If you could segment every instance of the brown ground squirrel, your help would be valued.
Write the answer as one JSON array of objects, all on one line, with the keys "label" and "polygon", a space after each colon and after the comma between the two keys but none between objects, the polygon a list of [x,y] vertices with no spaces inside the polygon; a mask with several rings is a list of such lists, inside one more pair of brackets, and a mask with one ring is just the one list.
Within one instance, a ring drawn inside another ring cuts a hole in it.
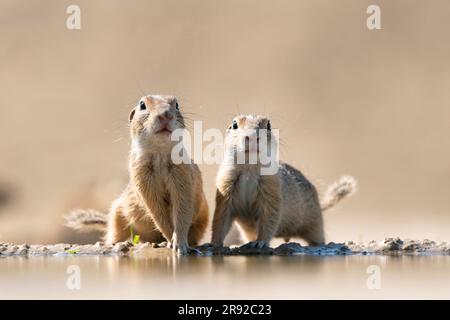
[{"label": "brown ground squirrel", "polygon": [[[276,137],[273,136],[270,121],[266,116],[240,115],[235,118],[226,132],[224,161],[221,165],[216,178],[216,205],[213,222],[212,233],[212,245],[220,248],[234,220],[247,239],[249,247],[261,248],[269,245],[272,237],[283,237],[287,242],[290,237],[300,237],[307,241],[309,245],[317,245],[325,243],[324,235],[322,211],[332,207],[343,198],[349,195],[355,190],[356,184],[354,178],[347,176],[343,177],[329,188],[324,200],[321,204],[315,187],[301,172],[286,163],[280,162],[277,170],[273,174],[261,175],[261,161],[249,165],[248,158],[253,153],[259,157],[262,133],[267,144],[276,143]],[[257,133],[256,148],[249,142],[248,131]],[[244,154],[246,161],[241,164],[236,163],[236,158],[239,153]]]},{"label": "brown ground squirrel", "polygon": [[77,230],[87,230],[98,229],[106,231],[105,239],[109,244],[130,239],[130,227],[135,234],[139,234],[142,241],[155,242],[167,241],[170,247],[179,253],[185,254],[190,250],[190,246],[198,244],[204,234],[208,221],[208,207],[203,191],[201,174],[196,164],[173,164],[171,157],[172,147],[178,142],[171,140],[171,133],[176,129],[185,129],[185,123],[176,98],[172,96],[149,95],[142,97],[138,104],[131,112],[129,117],[132,146],[129,158],[129,167],[130,181],[123,193],[116,199],[107,215],[91,210],[75,210],[66,217],[67,221],[66,225]]}]

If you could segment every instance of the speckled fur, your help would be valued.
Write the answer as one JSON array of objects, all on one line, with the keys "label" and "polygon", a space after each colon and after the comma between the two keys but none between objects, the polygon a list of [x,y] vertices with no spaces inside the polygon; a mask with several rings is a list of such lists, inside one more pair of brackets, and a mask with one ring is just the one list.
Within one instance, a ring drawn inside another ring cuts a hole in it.
[{"label": "speckled fur", "polygon": [[[325,242],[322,210],[317,191],[313,184],[298,170],[288,164],[280,162],[278,172],[272,175],[260,175],[260,164],[236,164],[222,163],[216,178],[216,208],[214,213],[212,243],[216,247],[220,247],[233,222],[236,222],[246,238],[255,247],[267,246],[273,237],[281,237],[287,240],[292,237],[303,238],[310,245],[319,245]],[[234,119],[240,129],[267,129],[270,120],[264,116],[242,115]],[[333,192],[342,185],[336,184],[328,193],[326,207],[330,207],[352,192],[355,184],[347,184],[342,193]],[[240,137],[239,130],[235,130],[230,126],[227,131],[227,137],[231,137],[226,143],[225,152],[231,153],[236,152],[238,141]],[[335,193],[340,195],[339,199],[334,198]],[[267,135],[272,135],[269,130]]]}]

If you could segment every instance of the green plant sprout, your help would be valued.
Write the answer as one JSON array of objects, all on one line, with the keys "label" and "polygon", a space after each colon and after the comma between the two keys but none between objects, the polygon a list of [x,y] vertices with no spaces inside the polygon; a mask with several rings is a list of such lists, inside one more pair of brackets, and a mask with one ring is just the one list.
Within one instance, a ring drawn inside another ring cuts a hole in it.
[{"label": "green plant sprout", "polygon": [[134,246],[138,244],[140,240],[140,235],[136,234],[135,234],[133,226],[131,224],[130,229],[130,234],[131,242],[133,245]]},{"label": "green plant sprout", "polygon": [[70,254],[75,254],[79,252],[81,250],[77,249],[67,249],[66,252]]}]

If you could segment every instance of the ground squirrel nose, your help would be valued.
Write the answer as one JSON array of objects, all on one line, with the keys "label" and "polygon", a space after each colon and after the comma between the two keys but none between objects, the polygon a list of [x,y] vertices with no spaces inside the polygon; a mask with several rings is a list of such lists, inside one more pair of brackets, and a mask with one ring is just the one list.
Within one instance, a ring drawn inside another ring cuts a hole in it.
[{"label": "ground squirrel nose", "polygon": [[166,124],[171,120],[173,119],[173,115],[168,111],[166,111],[157,116],[161,124]]}]

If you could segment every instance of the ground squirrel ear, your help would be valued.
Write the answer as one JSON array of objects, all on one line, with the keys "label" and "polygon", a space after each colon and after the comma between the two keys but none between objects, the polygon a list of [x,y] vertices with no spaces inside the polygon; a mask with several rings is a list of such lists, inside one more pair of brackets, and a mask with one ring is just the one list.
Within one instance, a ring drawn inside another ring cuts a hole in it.
[{"label": "ground squirrel ear", "polygon": [[134,109],[130,112],[129,117],[129,122],[131,122],[135,114],[135,109]]}]

